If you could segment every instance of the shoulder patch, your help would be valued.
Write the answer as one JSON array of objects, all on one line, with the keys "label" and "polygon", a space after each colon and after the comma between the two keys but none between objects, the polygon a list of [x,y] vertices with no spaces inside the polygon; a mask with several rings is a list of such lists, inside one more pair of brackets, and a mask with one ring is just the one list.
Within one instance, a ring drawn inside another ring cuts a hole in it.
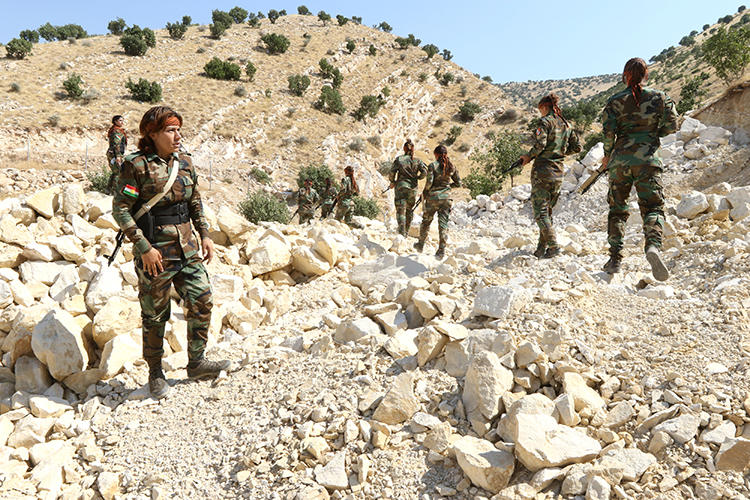
[{"label": "shoulder patch", "polygon": [[138,198],[139,194],[139,190],[134,186],[127,184],[123,187],[122,192],[122,194],[133,198]]}]

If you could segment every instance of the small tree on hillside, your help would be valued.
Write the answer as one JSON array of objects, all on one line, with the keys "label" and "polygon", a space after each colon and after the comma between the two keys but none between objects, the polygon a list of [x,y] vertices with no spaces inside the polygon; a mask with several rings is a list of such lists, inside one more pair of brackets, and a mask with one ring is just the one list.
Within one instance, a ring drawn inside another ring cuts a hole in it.
[{"label": "small tree on hillside", "polygon": [[57,37],[57,29],[48,22],[42,26],[37,30],[42,38],[48,41],[54,41]]},{"label": "small tree on hillside", "polygon": [[5,46],[7,55],[9,58],[18,59],[23,59],[32,52],[32,44],[30,41],[19,38],[14,38]]},{"label": "small tree on hillside", "polygon": [[441,54],[444,60],[449,61],[453,58],[453,56],[450,50],[446,49],[443,49],[442,54]]},{"label": "small tree on hillside", "polygon": [[702,57],[715,70],[717,75],[728,85],[734,80],[742,76],[750,61],[750,28],[744,27],[734,30],[727,30],[720,28],[717,33],[704,42],[702,46]]},{"label": "small tree on hillside", "polygon": [[700,105],[702,99],[708,93],[702,86],[704,81],[708,78],[708,74],[703,73],[701,74],[687,80],[687,81],[683,86],[680,93],[680,99],[677,105],[677,112],[681,114],[696,108]]},{"label": "small tree on hillside", "polygon": [[249,16],[248,21],[249,26],[255,28],[260,26],[260,19],[253,13],[252,12]]},{"label": "small tree on hillside", "polygon": [[329,86],[322,87],[319,99],[312,104],[314,108],[329,114],[334,113],[341,115],[346,111],[342,101],[341,96],[337,90]]},{"label": "small tree on hillside", "polygon": [[344,26],[350,20],[344,16],[340,14],[336,16],[337,21],[339,26]]},{"label": "small tree on hillside", "polygon": [[422,50],[427,54],[427,58],[430,59],[435,55],[437,54],[439,49],[436,45],[432,44],[428,44],[424,46],[423,45]]},{"label": "small tree on hillside", "polygon": [[383,21],[376,27],[379,29],[385,32],[390,33],[392,30],[392,28],[387,22]]},{"label": "small tree on hillside", "polygon": [[290,90],[294,95],[298,96],[302,96],[307,88],[308,88],[311,82],[309,77],[305,75],[292,75],[288,77],[288,85]]},{"label": "small tree on hillside", "polygon": [[261,40],[266,46],[267,50],[269,54],[280,54],[286,52],[290,45],[290,41],[283,35],[278,34],[274,33],[269,33],[262,36]]},{"label": "small tree on hillside", "polygon": [[490,195],[501,190],[506,177],[511,177],[511,184],[513,184],[513,177],[519,173],[521,166],[512,172],[503,172],[524,153],[519,136],[509,133],[497,136],[491,132],[488,136],[490,144],[474,152],[469,158],[473,162],[479,166],[472,169],[470,174],[464,180],[464,185],[470,190],[472,198],[482,194]]},{"label": "small tree on hillside", "polygon": [[361,122],[366,116],[375,117],[384,103],[385,103],[385,99],[381,96],[366,95],[362,97],[359,108],[354,111],[354,117]]},{"label": "small tree on hillside", "polygon": [[297,7],[297,11],[299,15],[312,15],[311,11],[304,5],[301,5]]},{"label": "small tree on hillside", "polygon": [[326,12],[321,10],[318,14],[318,19],[323,22],[323,26],[326,26],[326,23],[331,20],[331,15]]},{"label": "small tree on hillside", "polygon": [[473,121],[476,115],[476,114],[480,113],[482,109],[480,105],[469,100],[467,100],[459,107],[458,114],[462,121],[467,122]]},{"label": "small tree on hillside", "polygon": [[[231,19],[234,23],[239,24],[244,23],[244,22],[248,15],[248,11],[245,9],[238,6],[234,6],[227,14],[231,17]],[[213,22],[216,22],[215,18]]]},{"label": "small tree on hillside", "polygon": [[121,35],[126,25],[125,19],[120,18],[116,18],[118,19],[113,20],[108,23],[108,29],[111,34],[116,35]]},{"label": "small tree on hillside", "polygon": [[142,56],[147,52],[148,46],[141,32],[135,33],[131,33],[125,32],[120,38],[120,44],[127,55],[134,56]]},{"label": "small tree on hillside", "polygon": [[274,25],[279,18],[280,14],[277,10],[273,9],[268,12],[267,16],[269,20]]},{"label": "small tree on hillside", "polygon": [[349,40],[346,45],[346,48],[349,54],[350,54],[355,50],[356,46],[355,42],[353,40]]},{"label": "small tree on hillside", "polygon": [[305,180],[310,179],[312,182],[312,186],[318,193],[322,193],[325,189],[325,179],[331,179],[333,185],[338,191],[338,183],[335,178],[333,173],[327,165],[321,165],[319,166],[310,166],[301,168],[296,181],[299,188],[304,187]]},{"label": "small tree on hillside", "polygon": [[371,44],[368,49],[368,52],[370,56],[376,56],[377,54],[377,50],[374,45]]},{"label": "small tree on hillside", "polygon": [[188,26],[182,23],[176,22],[178,23],[168,23],[166,24],[166,28],[169,33],[170,37],[174,40],[178,40],[183,38],[187,30]]},{"label": "small tree on hillside", "polygon": [[204,66],[204,70],[207,76],[214,79],[225,80],[240,80],[241,71],[240,66],[229,61],[221,61],[218,57],[214,57]]},{"label": "small tree on hillside", "polygon": [[396,43],[402,51],[406,49],[411,45],[408,39],[403,37],[397,37],[395,40]]},{"label": "small tree on hillside", "polygon": [[136,101],[143,102],[155,103],[160,101],[162,96],[162,87],[157,81],[150,82],[146,79],[140,78],[137,83],[128,78],[125,87],[130,91],[131,95]]},{"label": "small tree on hillside", "polygon": [[27,41],[32,43],[39,43],[39,35],[38,31],[34,30],[22,30],[19,34],[19,38]]},{"label": "small tree on hillside", "polygon": [[78,99],[83,95],[84,91],[82,87],[83,81],[80,75],[73,73],[63,82],[63,88],[68,96],[73,99]]},{"label": "small tree on hillside", "polygon": [[191,16],[187,15],[186,15],[182,17],[182,24],[186,26],[190,26],[192,24],[192,20]]},{"label": "small tree on hillside", "polygon": [[248,61],[245,68],[246,74],[248,77],[249,81],[253,81],[257,70],[256,66],[250,61]]},{"label": "small tree on hillside", "polygon": [[228,26],[222,23],[213,23],[209,25],[209,30],[212,38],[219,40],[227,30]]}]

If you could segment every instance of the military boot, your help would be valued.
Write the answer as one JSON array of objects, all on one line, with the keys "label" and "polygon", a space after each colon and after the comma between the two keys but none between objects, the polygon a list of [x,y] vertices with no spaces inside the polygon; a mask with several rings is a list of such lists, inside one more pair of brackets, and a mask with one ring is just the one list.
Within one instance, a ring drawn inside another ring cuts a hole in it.
[{"label": "military boot", "polygon": [[229,360],[214,361],[210,361],[206,359],[199,359],[201,360],[189,361],[187,368],[187,373],[190,378],[197,379],[216,377],[220,372],[228,369],[231,364]]},{"label": "military boot", "polygon": [[532,254],[539,259],[540,259],[544,256],[546,248],[546,242],[540,239],[537,246],[536,250]]},{"label": "military boot", "polygon": [[170,389],[165,377],[160,364],[158,365],[151,366],[149,370],[149,389],[152,396],[156,399],[161,399],[167,396]]},{"label": "military boot", "polygon": [[552,246],[548,246],[542,258],[547,259],[553,258],[561,253],[561,250],[559,246],[555,245],[550,245]]},{"label": "military boot", "polygon": [[603,268],[604,271],[610,274],[614,274],[619,272],[621,268],[621,264],[622,258],[621,254],[618,252],[614,252],[610,254],[610,258]]},{"label": "military boot", "polygon": [[652,273],[655,279],[659,281],[666,281],[669,277],[669,272],[661,257],[659,250],[656,246],[651,245],[646,248],[646,257],[651,267]]},{"label": "military boot", "polygon": [[441,259],[444,257],[445,253],[445,246],[440,244],[435,254],[435,257],[439,259]]},{"label": "military boot", "polygon": [[423,251],[424,245],[424,241],[420,239],[414,244],[414,248],[416,251],[421,253]]}]

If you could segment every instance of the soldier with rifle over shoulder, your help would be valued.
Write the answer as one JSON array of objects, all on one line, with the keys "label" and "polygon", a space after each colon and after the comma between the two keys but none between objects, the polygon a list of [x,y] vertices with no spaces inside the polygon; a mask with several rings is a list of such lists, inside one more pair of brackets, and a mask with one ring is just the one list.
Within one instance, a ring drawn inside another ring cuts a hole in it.
[{"label": "soldier with rifle over shoulder", "polygon": [[297,197],[298,204],[299,222],[301,224],[308,222],[314,217],[315,210],[317,209],[317,204],[320,198],[318,194],[312,186],[312,179],[307,177],[304,181],[304,186],[299,189]]},{"label": "soldier with rifle over shoulder", "polygon": [[533,136],[533,146],[526,155],[521,156],[520,160],[525,164],[535,159],[531,174],[532,193],[531,198],[534,218],[539,228],[539,242],[534,254],[537,258],[552,258],[560,253],[553,227],[552,211],[558,200],[564,172],[564,159],[566,155],[581,152],[581,147],[577,135],[564,117],[558,105],[559,98],[556,94],[550,93],[539,101],[538,108],[542,116],[541,121]]},{"label": "soldier with rifle over shoulder", "polygon": [[332,213],[335,202],[337,195],[337,191],[330,177],[325,178],[325,187],[321,195],[321,219],[325,219]]},{"label": "soldier with rifle over shoulder", "polygon": [[424,178],[426,174],[426,166],[422,161],[414,157],[414,143],[408,138],[403,147],[404,154],[395,159],[391,168],[389,176],[390,184],[389,188],[395,188],[394,198],[399,235],[407,237],[410,229],[416,202],[416,193],[418,185],[418,180]]}]

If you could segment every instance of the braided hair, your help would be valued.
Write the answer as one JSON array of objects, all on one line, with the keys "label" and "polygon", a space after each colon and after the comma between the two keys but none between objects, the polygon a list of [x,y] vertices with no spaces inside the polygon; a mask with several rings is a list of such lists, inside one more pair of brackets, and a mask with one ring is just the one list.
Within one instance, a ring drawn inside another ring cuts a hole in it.
[{"label": "braided hair", "polygon": [[634,99],[637,106],[640,106],[640,99],[642,91],[642,81],[646,79],[648,75],[648,69],[647,64],[642,58],[631,58],[625,65],[623,72],[623,78],[625,83],[631,91]]},{"label": "braided hair", "polygon": [[452,163],[448,157],[448,151],[446,147],[442,144],[437,146],[434,150],[434,154],[437,155],[437,158],[442,170],[441,177],[448,177],[452,175],[455,168]]},{"label": "braided hair", "polygon": [[414,157],[414,145],[411,139],[407,139],[403,147],[404,150],[410,157],[412,160]]},{"label": "braided hair", "polygon": [[537,107],[545,106],[549,106],[553,110],[554,114],[558,117],[569,127],[569,124],[563,115],[561,110],[558,105],[559,101],[559,97],[553,92],[551,92],[540,100]]},{"label": "braided hair", "polygon": [[349,177],[352,184],[353,192],[358,193],[359,192],[359,188],[356,181],[354,177],[354,171],[352,166],[347,166],[344,171],[347,176]]}]

